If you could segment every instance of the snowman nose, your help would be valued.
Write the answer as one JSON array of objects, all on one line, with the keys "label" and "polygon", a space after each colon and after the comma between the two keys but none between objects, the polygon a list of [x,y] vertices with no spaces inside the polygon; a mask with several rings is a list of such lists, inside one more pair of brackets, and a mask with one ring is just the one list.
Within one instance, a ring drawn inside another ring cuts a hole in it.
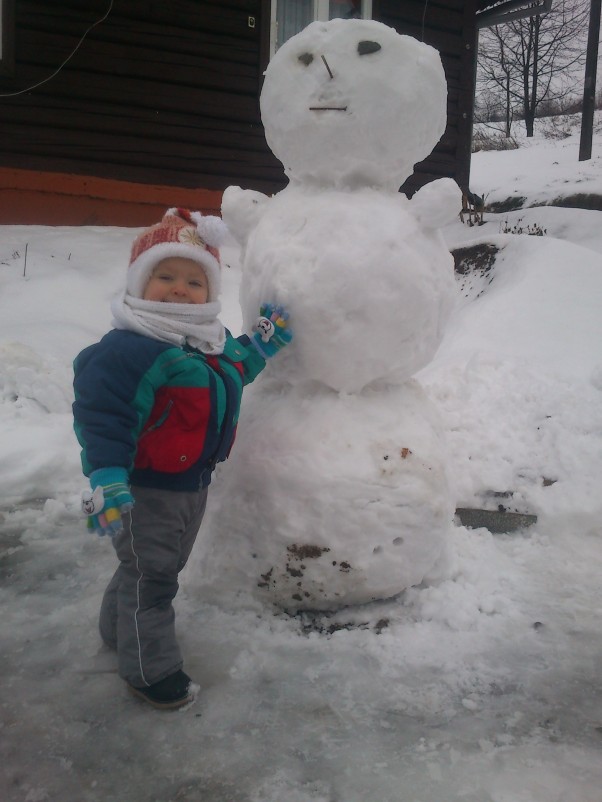
[{"label": "snowman nose", "polygon": [[324,55],[321,55],[321,58],[327,70],[330,77],[330,79],[334,79],[334,76],[332,72]]}]

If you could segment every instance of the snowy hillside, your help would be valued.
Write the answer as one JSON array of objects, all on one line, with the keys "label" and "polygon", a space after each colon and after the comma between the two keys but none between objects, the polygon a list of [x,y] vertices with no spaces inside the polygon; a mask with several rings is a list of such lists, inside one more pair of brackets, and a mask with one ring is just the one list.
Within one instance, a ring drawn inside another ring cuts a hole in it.
[{"label": "snowy hillside", "polygon": [[[85,484],[71,427],[71,360],[81,349],[101,336],[110,324],[109,299],[122,282],[134,229],[0,226],[0,602],[2,609],[0,695],[0,799],[18,802],[392,802],[600,802],[602,783],[602,607],[600,602],[602,498],[602,211],[540,207],[494,215],[486,212],[484,226],[470,228],[457,220],[444,231],[450,249],[490,244],[496,255],[487,266],[457,277],[458,304],[436,359],[417,377],[441,415],[447,437],[449,477],[457,507],[506,508],[538,517],[535,525],[506,535],[463,527],[457,519],[445,564],[429,581],[388,601],[323,615],[285,616],[223,587],[216,602],[199,579],[203,530],[175,605],[187,670],[203,689],[195,705],[179,713],[160,714],[131,699],[117,674],[115,656],[101,647],[95,626],[100,599],[115,562],[110,543],[85,534],[78,499]],[[517,150],[474,154],[471,188],[491,201],[519,195],[526,206],[581,192],[602,194],[602,135],[598,134],[591,161],[578,163],[578,132],[563,140],[536,139]],[[240,330],[238,251],[232,243],[224,249],[223,321],[236,333]],[[547,231],[542,237],[517,232],[531,227]]]}]

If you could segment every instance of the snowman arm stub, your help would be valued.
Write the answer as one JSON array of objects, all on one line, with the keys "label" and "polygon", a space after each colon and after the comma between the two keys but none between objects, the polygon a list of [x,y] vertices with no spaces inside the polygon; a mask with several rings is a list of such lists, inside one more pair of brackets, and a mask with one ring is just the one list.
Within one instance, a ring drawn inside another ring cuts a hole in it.
[{"label": "snowman arm stub", "polygon": [[457,218],[462,208],[462,193],[457,183],[452,178],[442,178],[430,182],[419,189],[412,197],[410,203],[410,211],[423,228],[430,229],[440,228],[450,223]]},{"label": "snowman arm stub", "polygon": [[229,231],[240,245],[245,245],[251,232],[257,225],[265,211],[266,204],[270,199],[267,195],[253,190],[244,190],[238,186],[228,186],[223,194],[221,208],[222,218]]},{"label": "snowman arm stub", "polygon": [[272,357],[291,342],[293,335],[288,325],[289,314],[283,307],[271,304],[263,304],[260,309],[260,316],[256,319],[253,329],[253,334],[250,339],[251,343],[264,358],[268,359]]}]

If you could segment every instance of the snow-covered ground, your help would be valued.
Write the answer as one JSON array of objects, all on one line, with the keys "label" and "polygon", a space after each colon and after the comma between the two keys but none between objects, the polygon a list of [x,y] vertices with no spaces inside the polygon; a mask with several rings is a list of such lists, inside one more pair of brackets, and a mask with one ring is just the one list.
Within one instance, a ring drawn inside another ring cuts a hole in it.
[{"label": "snow-covered ground", "polygon": [[[524,206],[553,203],[557,199],[589,194],[602,195],[602,154],[596,144],[602,135],[602,112],[596,111],[594,119],[594,143],[591,160],[578,161],[581,115],[561,116],[537,120],[534,138],[526,138],[523,122],[515,122],[512,128],[512,139],[520,146],[509,158],[500,158],[498,151],[480,152],[473,157],[474,168],[471,172],[471,190],[485,197],[486,203],[492,204],[512,198],[516,199],[525,198]],[[477,132],[489,137],[496,137],[495,126],[481,124],[476,126]]]},{"label": "snow-covered ground", "polygon": [[[539,516],[536,525],[511,534],[493,535],[484,529],[453,528],[448,573],[395,599],[326,616],[288,617],[225,589],[218,604],[201,591],[198,576],[203,531],[176,602],[186,669],[203,688],[198,701],[184,712],[159,713],[131,698],[116,673],[115,656],[101,647],[95,626],[100,597],[116,561],[109,542],[86,535],[79,513],[79,494],[84,485],[70,415],[72,357],[109,328],[108,300],[122,282],[133,229],[0,226],[0,655],[0,800],[14,802],[461,802],[599,802],[602,798],[602,498],[602,212],[540,207],[501,215],[485,214],[485,225],[473,229],[457,221],[444,232],[450,248],[492,242],[499,250],[493,268],[458,278],[460,301],[436,359],[418,377],[441,413],[447,434],[449,472],[457,507],[497,506],[501,492],[506,507]],[[516,194],[535,204],[580,191],[602,193],[602,134],[597,134],[591,161],[578,163],[578,132],[566,140],[535,139],[515,151],[477,153],[473,160],[472,189],[492,201]],[[224,251],[224,323],[240,330],[238,252],[231,244]],[[547,229],[546,236],[508,233],[528,226]]]}]

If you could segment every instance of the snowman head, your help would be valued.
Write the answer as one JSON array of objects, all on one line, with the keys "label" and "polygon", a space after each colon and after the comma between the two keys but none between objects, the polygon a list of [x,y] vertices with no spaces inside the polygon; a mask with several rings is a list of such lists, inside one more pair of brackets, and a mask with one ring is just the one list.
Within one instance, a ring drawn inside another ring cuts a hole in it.
[{"label": "snowman head", "polygon": [[431,152],[445,130],[447,86],[439,54],[435,49],[376,21],[335,19],[329,22],[314,22],[284,44],[277,52],[267,68],[260,103],[267,142],[291,180],[321,186],[350,187],[372,186],[396,190],[412,172],[415,164]]}]

